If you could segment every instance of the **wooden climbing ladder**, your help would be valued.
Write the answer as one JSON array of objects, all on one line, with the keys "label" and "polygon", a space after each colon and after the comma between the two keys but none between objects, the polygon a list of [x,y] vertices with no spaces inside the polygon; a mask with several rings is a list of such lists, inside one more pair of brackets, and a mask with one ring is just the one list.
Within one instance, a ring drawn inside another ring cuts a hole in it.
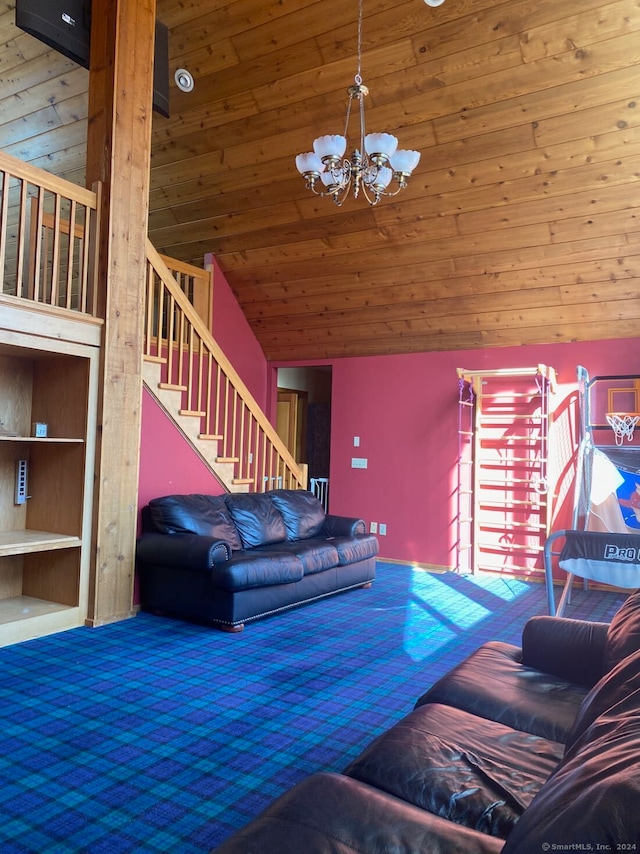
[{"label": "wooden climbing ladder", "polygon": [[555,371],[543,364],[533,368],[469,371],[459,367],[459,442],[457,532],[457,569],[461,572],[491,571],[519,575],[543,573],[543,547],[548,533],[551,515],[548,475],[549,445],[549,396],[555,387]]}]

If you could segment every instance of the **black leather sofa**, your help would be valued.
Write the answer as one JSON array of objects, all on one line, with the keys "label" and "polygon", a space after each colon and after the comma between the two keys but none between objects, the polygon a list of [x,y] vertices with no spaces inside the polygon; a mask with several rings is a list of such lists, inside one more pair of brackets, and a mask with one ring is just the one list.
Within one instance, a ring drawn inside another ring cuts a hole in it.
[{"label": "black leather sofa", "polygon": [[624,603],[610,625],[544,616],[532,618],[524,628],[521,648],[500,642],[488,642],[433,685],[418,701],[413,711],[377,739],[341,773],[317,773],[303,780],[246,827],[216,849],[219,854],[350,854],[414,854],[421,852],[432,854],[540,854],[547,851],[640,851],[640,593],[636,592]]},{"label": "black leather sofa", "polygon": [[229,631],[241,631],[246,622],[341,591],[370,585],[375,576],[375,556],[378,551],[377,537],[367,533],[364,520],[326,514],[322,505],[312,493],[300,490],[275,490],[265,493],[210,495],[171,495],[154,499],[143,509],[141,517],[142,532],[137,542],[136,557],[142,609],[213,625]]}]

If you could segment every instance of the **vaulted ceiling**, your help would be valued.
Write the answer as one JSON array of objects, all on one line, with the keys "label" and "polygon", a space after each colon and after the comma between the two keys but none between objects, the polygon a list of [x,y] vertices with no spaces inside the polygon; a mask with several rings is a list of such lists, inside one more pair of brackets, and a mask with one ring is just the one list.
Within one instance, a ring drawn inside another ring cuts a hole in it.
[{"label": "vaulted ceiling", "polygon": [[[158,18],[169,26],[170,72],[186,67],[196,80],[192,93],[171,86],[171,117],[154,114],[149,235],[160,252],[202,266],[205,253],[214,252],[268,358],[285,361],[636,336],[640,316],[640,109],[640,0],[506,0],[448,0],[435,9],[418,0],[364,0],[362,75],[371,92],[365,102],[367,131],[388,131],[399,137],[401,147],[421,150],[421,161],[405,190],[371,208],[364,199],[350,199],[341,207],[312,195],[295,169],[295,154],[310,150],[314,137],[343,130],[348,87],[356,74],[357,0],[157,0]],[[88,73],[14,26],[14,0],[0,6],[0,149],[82,185],[84,181]],[[350,150],[355,144],[356,124],[352,121]]]}]

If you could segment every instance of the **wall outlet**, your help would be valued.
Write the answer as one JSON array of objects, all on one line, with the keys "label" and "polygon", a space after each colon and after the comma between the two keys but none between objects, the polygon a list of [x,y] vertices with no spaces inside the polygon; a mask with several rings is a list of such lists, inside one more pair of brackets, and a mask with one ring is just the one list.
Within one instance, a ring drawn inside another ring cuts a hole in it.
[{"label": "wall outlet", "polygon": [[386,536],[387,532],[387,527],[386,523],[380,523],[379,526],[379,531],[380,535],[385,536]]},{"label": "wall outlet", "polygon": [[358,469],[366,469],[368,464],[368,458],[351,458],[351,468]]},{"label": "wall outlet", "polygon": [[370,522],[370,533],[377,533],[378,529],[378,523],[376,522]]}]

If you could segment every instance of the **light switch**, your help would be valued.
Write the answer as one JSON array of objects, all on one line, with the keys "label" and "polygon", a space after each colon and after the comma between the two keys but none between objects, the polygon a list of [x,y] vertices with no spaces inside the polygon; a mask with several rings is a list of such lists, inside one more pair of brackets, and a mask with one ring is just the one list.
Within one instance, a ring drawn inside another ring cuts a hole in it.
[{"label": "light switch", "polygon": [[358,436],[354,436],[353,441],[353,446],[355,447],[359,447],[360,445],[360,437]]}]

